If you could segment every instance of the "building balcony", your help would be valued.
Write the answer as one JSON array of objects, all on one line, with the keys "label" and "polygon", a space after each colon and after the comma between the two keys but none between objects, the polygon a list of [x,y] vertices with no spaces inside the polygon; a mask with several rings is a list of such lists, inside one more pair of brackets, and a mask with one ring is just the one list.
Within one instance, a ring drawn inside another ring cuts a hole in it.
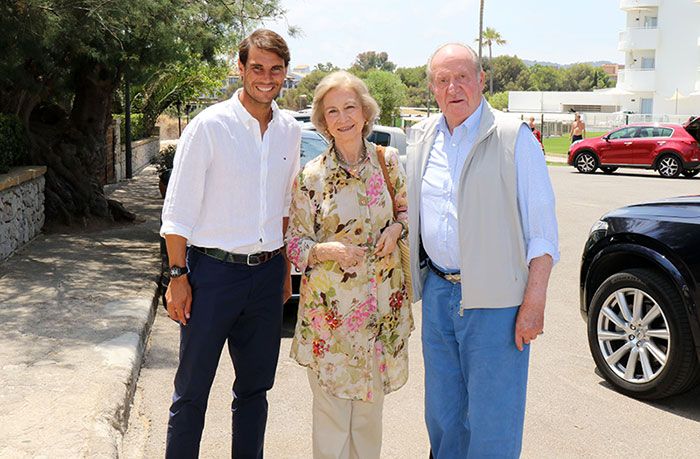
[{"label": "building balcony", "polygon": [[656,79],[656,74],[655,69],[623,69],[618,74],[618,86],[628,91],[635,92],[651,92],[655,91]]},{"label": "building balcony", "polygon": [[620,0],[620,9],[625,11],[641,9],[646,8],[659,7],[660,0]]},{"label": "building balcony", "polygon": [[618,51],[625,51],[645,49],[653,50],[657,48],[659,37],[659,29],[654,27],[655,28],[629,28],[619,34]]}]

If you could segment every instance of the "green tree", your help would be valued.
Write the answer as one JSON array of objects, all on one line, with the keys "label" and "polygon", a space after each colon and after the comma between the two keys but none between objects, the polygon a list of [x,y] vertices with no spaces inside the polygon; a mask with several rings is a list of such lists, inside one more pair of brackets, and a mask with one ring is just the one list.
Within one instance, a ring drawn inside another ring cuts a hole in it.
[{"label": "green tree", "polygon": [[528,70],[526,65],[516,56],[507,56],[503,55],[486,61],[485,66],[493,77],[493,87],[495,92],[499,92],[507,90],[512,91],[527,89],[521,86],[524,78],[521,79],[521,75],[528,76]]},{"label": "green tree", "polygon": [[[507,43],[496,30],[492,28],[487,27],[481,35],[480,39],[475,40],[480,43],[480,47],[482,42],[488,46],[489,54],[489,61],[493,61],[492,53],[492,49],[494,45],[502,45]],[[493,78],[493,70],[489,74],[489,94],[493,94],[494,89]]]},{"label": "green tree", "polygon": [[368,71],[374,69],[382,70],[392,72],[396,67],[396,65],[388,59],[388,54],[384,52],[368,51],[358,54],[352,67],[356,68],[363,71]]},{"label": "green tree", "polygon": [[172,105],[178,102],[185,103],[196,99],[199,95],[212,93],[220,89],[222,81],[226,76],[228,70],[226,66],[218,63],[211,64],[195,57],[183,63],[178,62],[167,65],[156,71],[152,75],[135,95],[134,99],[138,101],[137,108],[143,115],[145,130],[150,131],[154,128],[159,115]]},{"label": "green tree", "polygon": [[562,84],[561,77],[561,71],[555,67],[536,64],[529,69],[527,85],[526,89],[536,91],[556,91],[560,90]]},{"label": "green tree", "polygon": [[487,95],[485,96],[490,105],[494,108],[498,110],[506,110],[508,107],[508,94],[507,90],[502,92],[497,92],[492,95]]},{"label": "green tree", "polygon": [[406,68],[397,68],[394,74],[398,75],[402,82],[406,87],[406,94],[405,105],[412,107],[428,107],[428,103],[432,107],[437,107],[431,92],[429,91],[426,70],[426,65],[421,66]]},{"label": "green tree", "polygon": [[594,89],[606,88],[611,86],[608,76],[604,73],[602,69],[588,64],[583,64],[579,63],[571,66],[563,70],[562,75],[562,91],[590,91]]},{"label": "green tree", "polygon": [[314,68],[314,70],[319,70],[325,72],[331,72],[339,70],[339,67],[336,66],[330,62],[325,62],[327,63],[318,63]]},{"label": "green tree", "polygon": [[284,95],[280,98],[279,102],[282,107],[293,110],[300,110],[305,108],[312,103],[314,92],[321,79],[331,72],[317,69],[305,76],[299,83],[297,87],[285,91]]},{"label": "green tree", "polygon": [[94,0],[24,0],[5,2],[0,7],[0,50],[0,112],[17,114],[30,136],[30,151],[32,162],[47,165],[45,205],[47,220],[70,224],[92,218],[112,219],[119,215],[120,206],[107,201],[102,191],[105,179],[105,137],[111,118],[114,94],[126,73],[135,86],[145,82],[156,72],[170,64],[191,62],[193,58],[212,63],[239,41],[243,33],[261,20],[278,16],[282,13],[277,0],[252,0],[235,4],[227,0],[204,2],[185,0],[141,0],[137,2]]},{"label": "green tree", "polygon": [[380,106],[380,116],[379,123],[385,125],[393,125],[393,121],[399,116],[399,108],[404,101],[406,92],[406,87],[397,75],[387,71],[379,70],[370,70],[363,79],[367,85],[371,94]]}]

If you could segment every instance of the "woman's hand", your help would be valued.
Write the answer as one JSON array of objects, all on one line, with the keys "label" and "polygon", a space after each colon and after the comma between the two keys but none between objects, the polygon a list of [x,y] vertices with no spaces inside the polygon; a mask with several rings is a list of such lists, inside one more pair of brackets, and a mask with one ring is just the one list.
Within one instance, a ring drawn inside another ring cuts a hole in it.
[{"label": "woman's hand", "polygon": [[375,255],[379,257],[384,257],[390,254],[394,251],[403,230],[403,226],[399,223],[395,223],[385,228],[376,245]]},{"label": "woman's hand", "polygon": [[358,246],[345,244],[335,241],[334,242],[318,243],[315,249],[316,258],[320,261],[334,261],[338,262],[342,269],[346,270],[358,266],[363,262],[367,248]]}]

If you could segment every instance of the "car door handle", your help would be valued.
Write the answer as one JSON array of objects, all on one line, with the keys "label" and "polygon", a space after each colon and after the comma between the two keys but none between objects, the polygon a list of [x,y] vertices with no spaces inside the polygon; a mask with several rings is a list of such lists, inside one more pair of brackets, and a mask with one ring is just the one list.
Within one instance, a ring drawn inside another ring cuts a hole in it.
[{"label": "car door handle", "polygon": [[665,141],[658,141],[657,144],[659,145],[663,145],[667,142]]},{"label": "car door handle", "polygon": [[628,141],[623,143],[625,144],[623,145],[630,145],[634,142]]}]

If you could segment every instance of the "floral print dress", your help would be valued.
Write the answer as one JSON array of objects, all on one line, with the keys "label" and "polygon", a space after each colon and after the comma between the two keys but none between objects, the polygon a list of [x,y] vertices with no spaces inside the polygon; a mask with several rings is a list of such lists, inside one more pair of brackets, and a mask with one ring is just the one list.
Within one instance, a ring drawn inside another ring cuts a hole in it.
[{"label": "floral print dress", "polygon": [[[381,384],[386,394],[405,385],[408,375],[407,340],[414,327],[411,307],[405,288],[398,247],[391,254],[381,258],[374,255],[376,244],[383,230],[395,222],[391,197],[386,187],[374,144],[366,142],[368,158],[354,176],[339,164],[335,151],[332,147],[306,165],[295,180],[286,239],[288,259],[302,272],[298,317],[290,355],[302,365],[307,366],[318,375],[319,385],[332,395],[345,399],[371,401],[374,384],[372,373],[373,358],[377,360]],[[307,266],[309,251],[316,243],[337,241],[367,248],[363,264],[343,270],[336,261],[320,262],[311,267]],[[395,188],[399,220],[407,221],[406,175],[399,164],[398,151],[388,147],[384,153],[388,171]]]}]

